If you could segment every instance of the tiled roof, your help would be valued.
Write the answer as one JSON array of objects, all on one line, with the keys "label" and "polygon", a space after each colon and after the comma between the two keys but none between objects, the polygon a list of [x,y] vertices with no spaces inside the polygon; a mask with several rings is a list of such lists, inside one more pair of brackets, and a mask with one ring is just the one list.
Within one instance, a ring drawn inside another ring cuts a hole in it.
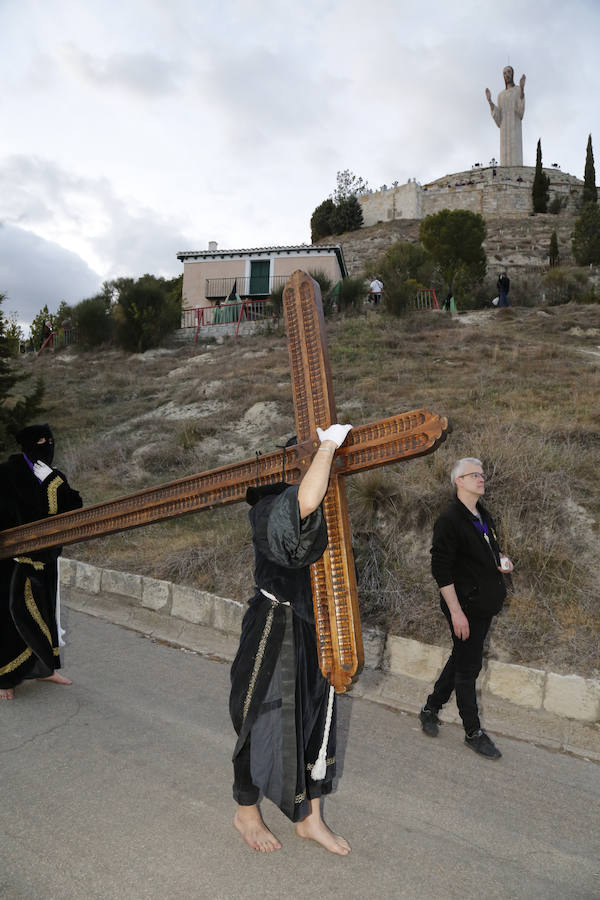
[{"label": "tiled roof", "polygon": [[304,245],[262,247],[242,249],[219,249],[215,250],[177,251],[177,258],[181,260],[190,257],[199,257],[206,258],[228,256],[242,256],[269,253],[278,253],[293,252],[308,253],[325,250],[334,252],[340,249],[338,245],[315,245],[303,244]]}]

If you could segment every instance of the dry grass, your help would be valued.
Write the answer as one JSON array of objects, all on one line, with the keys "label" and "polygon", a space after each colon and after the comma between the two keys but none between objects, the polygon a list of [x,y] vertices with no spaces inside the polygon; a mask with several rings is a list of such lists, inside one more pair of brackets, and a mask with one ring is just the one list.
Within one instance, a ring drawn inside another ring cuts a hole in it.
[{"label": "dry grass", "polygon": [[[328,323],[329,345],[339,418],[357,424],[422,406],[450,417],[454,432],[433,456],[349,478],[349,496],[364,618],[402,634],[434,642],[448,641],[429,570],[431,525],[451,495],[447,474],[454,460],[465,455],[480,457],[490,475],[486,500],[502,527],[505,548],[517,563],[510,605],[494,626],[490,652],[498,658],[591,675],[600,667],[600,606],[594,581],[599,562],[600,492],[596,483],[599,460],[600,307],[572,305],[545,310],[515,309],[467,317],[467,323],[435,312],[392,321],[378,314]],[[89,504],[270,450],[294,432],[287,347],[281,332],[130,357],[120,352],[90,355],[72,352],[21,362],[32,376],[42,370],[48,386],[47,418],[57,434],[57,460]],[[252,565],[246,509],[242,505],[184,518],[69,548],[68,554],[91,562],[187,583],[243,600],[252,588]]]}]

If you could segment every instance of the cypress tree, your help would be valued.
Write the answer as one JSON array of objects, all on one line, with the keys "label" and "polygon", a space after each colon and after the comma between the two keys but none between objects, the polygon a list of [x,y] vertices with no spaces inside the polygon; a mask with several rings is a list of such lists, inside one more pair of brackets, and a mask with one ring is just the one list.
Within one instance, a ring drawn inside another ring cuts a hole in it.
[{"label": "cypress tree", "polygon": [[597,203],[590,202],[584,205],[580,215],[575,224],[572,243],[572,252],[578,265],[600,264],[600,208]]},{"label": "cypress tree", "polygon": [[595,183],[595,170],[591,134],[588,137],[584,177],[584,185],[582,199],[582,204],[590,203],[597,203],[597,191]]},{"label": "cypress tree", "polygon": [[554,230],[551,236],[549,246],[549,259],[550,267],[558,266],[559,262],[559,257],[557,235],[556,231]]},{"label": "cypress tree", "polygon": [[543,173],[542,162],[541,139],[538,140],[536,156],[536,165],[532,191],[533,209],[534,213],[546,213],[549,195],[550,178]]}]

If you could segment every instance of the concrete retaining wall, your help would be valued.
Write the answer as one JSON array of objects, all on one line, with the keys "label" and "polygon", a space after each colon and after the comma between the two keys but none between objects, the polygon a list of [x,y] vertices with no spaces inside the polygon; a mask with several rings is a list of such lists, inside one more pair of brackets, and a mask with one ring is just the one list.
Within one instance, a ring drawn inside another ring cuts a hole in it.
[{"label": "concrete retaining wall", "polygon": [[[97,567],[71,559],[61,558],[60,576],[63,595],[68,605],[69,588],[74,588],[93,595],[106,595],[119,600],[124,610],[133,608],[149,610],[184,628],[188,624],[213,628],[222,633],[235,636],[239,634],[246,604],[185,586],[132,574]],[[596,723],[600,722],[600,681],[573,675],[562,675],[544,670],[488,660],[479,681],[483,693],[532,710],[544,711],[560,717],[583,722]],[[449,653],[447,649],[384,633],[376,629],[364,629],[365,668],[381,669],[390,675],[407,676],[432,685]],[[173,635],[180,633],[174,628]]]}]

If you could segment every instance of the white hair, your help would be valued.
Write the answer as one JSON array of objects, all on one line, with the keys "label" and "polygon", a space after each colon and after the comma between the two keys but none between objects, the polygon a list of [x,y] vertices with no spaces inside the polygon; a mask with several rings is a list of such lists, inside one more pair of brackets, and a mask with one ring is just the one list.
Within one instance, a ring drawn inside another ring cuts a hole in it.
[{"label": "white hair", "polygon": [[466,457],[468,458],[463,458],[457,461],[452,468],[450,476],[451,485],[456,486],[456,478],[461,476],[468,464],[482,466],[482,462],[478,458]]}]

